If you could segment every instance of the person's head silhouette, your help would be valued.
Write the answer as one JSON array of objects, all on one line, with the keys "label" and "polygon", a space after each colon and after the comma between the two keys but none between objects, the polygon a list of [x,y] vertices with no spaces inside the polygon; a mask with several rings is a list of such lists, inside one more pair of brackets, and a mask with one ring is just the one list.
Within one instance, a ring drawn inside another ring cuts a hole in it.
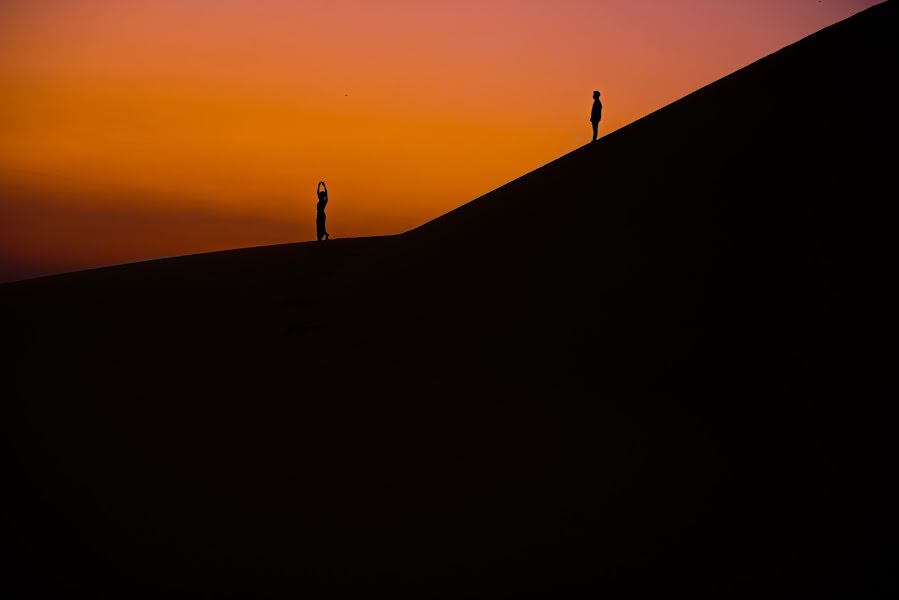
[{"label": "person's head silhouette", "polygon": [[594,91],[593,94],[593,99],[595,100],[599,98],[600,94],[600,92],[598,91]]}]

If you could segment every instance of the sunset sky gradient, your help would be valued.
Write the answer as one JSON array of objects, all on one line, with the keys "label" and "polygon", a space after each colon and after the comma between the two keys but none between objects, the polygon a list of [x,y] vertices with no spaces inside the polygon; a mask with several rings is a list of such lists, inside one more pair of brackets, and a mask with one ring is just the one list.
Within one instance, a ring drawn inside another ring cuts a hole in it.
[{"label": "sunset sky gradient", "polygon": [[591,90],[601,89],[604,109],[602,136],[764,56],[878,2],[869,0],[434,0],[337,0],[328,2],[260,0],[2,0],[0,14],[0,281],[136,260],[219,249],[314,239],[315,183],[324,179],[329,187],[328,228],[333,237],[391,234],[406,231],[590,141]]}]

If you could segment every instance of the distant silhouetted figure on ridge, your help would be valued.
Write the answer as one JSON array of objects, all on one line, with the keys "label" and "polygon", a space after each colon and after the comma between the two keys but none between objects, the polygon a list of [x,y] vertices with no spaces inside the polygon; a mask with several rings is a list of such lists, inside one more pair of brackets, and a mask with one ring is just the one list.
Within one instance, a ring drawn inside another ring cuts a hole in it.
[{"label": "distant silhouetted figure on ridge", "polygon": [[317,237],[318,241],[329,239],[329,234],[327,233],[325,224],[326,222],[325,208],[328,201],[328,193],[325,183],[322,181],[318,183],[317,190],[318,203],[317,204],[317,215],[316,219]]},{"label": "distant silhouetted figure on ridge", "polygon": [[601,93],[598,91],[593,91],[593,97],[594,101],[593,103],[590,120],[593,130],[593,141],[596,141],[598,136],[598,127],[602,114],[602,104],[599,98]]}]

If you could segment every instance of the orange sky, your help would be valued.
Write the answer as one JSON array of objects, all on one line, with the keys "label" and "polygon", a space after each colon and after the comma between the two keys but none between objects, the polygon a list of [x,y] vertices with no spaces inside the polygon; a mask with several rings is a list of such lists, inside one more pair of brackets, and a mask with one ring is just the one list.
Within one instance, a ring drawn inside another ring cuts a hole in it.
[{"label": "orange sky", "polygon": [[877,0],[333,0],[1,0],[0,17],[0,281],[148,258],[219,249],[314,239],[315,183],[324,179],[329,187],[328,230],[335,237],[387,234],[408,230],[590,141],[591,90],[601,89],[605,111],[600,134],[608,133],[790,43],[872,5]]}]

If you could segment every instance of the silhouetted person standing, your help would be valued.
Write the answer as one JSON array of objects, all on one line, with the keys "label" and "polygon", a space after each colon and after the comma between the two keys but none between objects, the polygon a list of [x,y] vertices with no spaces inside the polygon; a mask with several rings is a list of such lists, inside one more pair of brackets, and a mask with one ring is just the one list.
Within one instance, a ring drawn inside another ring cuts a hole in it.
[{"label": "silhouetted person standing", "polygon": [[596,141],[598,136],[598,127],[602,114],[602,104],[599,98],[600,96],[600,91],[593,91],[593,97],[594,101],[593,103],[590,120],[593,130],[593,141]]},{"label": "silhouetted person standing", "polygon": [[322,181],[318,183],[317,190],[318,203],[317,204],[317,215],[316,219],[317,237],[318,241],[329,239],[329,234],[327,233],[325,225],[326,221],[325,210],[328,200],[328,193],[325,183]]}]

